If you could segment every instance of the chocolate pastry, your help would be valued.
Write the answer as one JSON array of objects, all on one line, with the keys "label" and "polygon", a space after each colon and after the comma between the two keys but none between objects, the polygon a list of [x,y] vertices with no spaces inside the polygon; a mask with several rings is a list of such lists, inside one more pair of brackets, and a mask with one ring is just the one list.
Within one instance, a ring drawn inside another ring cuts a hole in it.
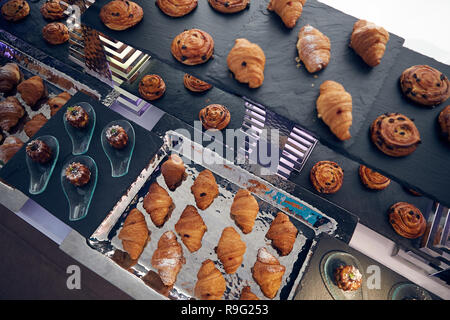
[{"label": "chocolate pastry", "polygon": [[337,163],[330,161],[320,161],[315,164],[311,170],[310,175],[310,179],[315,189],[319,192],[329,194],[337,192],[342,186],[344,173],[341,167]]},{"label": "chocolate pastry", "polygon": [[247,286],[243,287],[242,292],[241,290],[240,300],[260,300],[251,290],[250,286]]},{"label": "chocolate pastry", "polygon": [[68,181],[75,186],[80,187],[86,185],[90,180],[91,173],[88,167],[78,162],[73,162],[69,165],[68,165],[65,171],[65,175]]},{"label": "chocolate pastry", "polygon": [[82,128],[86,127],[89,121],[89,116],[87,112],[80,106],[75,105],[77,106],[68,107],[65,114],[65,118],[69,124],[76,128]]},{"label": "chocolate pastry", "polygon": [[329,38],[322,33],[317,29],[310,25],[306,25],[299,30],[298,37],[298,41],[296,45],[298,52],[299,58],[304,64],[309,73],[313,73],[317,72],[323,69],[328,65],[330,58],[331,52],[330,54],[331,47]]},{"label": "chocolate pastry", "polygon": [[438,120],[443,138],[450,142],[450,105],[444,108],[440,113],[438,117]]},{"label": "chocolate pastry", "polygon": [[24,100],[26,104],[32,107],[43,97],[47,94],[42,78],[39,76],[34,76],[22,82],[17,86],[17,90],[21,95],[22,99]]},{"label": "chocolate pastry", "polygon": [[284,24],[288,28],[293,28],[296,24],[302,13],[305,4],[307,0],[271,0],[267,8],[270,11],[275,11],[276,14],[280,16]]},{"label": "chocolate pastry", "polygon": [[67,27],[65,24],[58,22],[52,22],[43,27],[42,32],[43,38],[49,43],[55,45],[61,44],[67,42],[69,39],[69,32]]},{"label": "chocolate pastry", "polygon": [[399,157],[408,155],[415,151],[419,143],[421,143],[420,134],[413,121],[401,114],[397,113],[388,113],[382,115],[375,119],[370,128],[372,141],[383,153],[395,157]]},{"label": "chocolate pastry", "polygon": [[4,100],[0,102],[0,128],[4,130],[4,131],[8,131],[16,125],[20,119],[24,116],[25,112],[24,108],[23,108],[18,99],[13,96],[9,96]]},{"label": "chocolate pastry", "polygon": [[6,164],[14,155],[24,144],[20,139],[14,136],[9,136],[7,137],[6,137],[2,145],[0,145],[0,161],[4,164]]},{"label": "chocolate pastry", "polygon": [[6,64],[0,68],[0,93],[7,93],[11,91],[18,85],[22,78],[22,74],[17,64],[13,63],[8,63]]},{"label": "chocolate pastry", "polygon": [[426,222],[423,215],[419,209],[413,205],[405,202],[398,202],[391,206],[388,211],[389,217],[389,221],[392,226],[397,233],[403,237],[410,239],[415,239],[423,235],[425,231],[426,227]]},{"label": "chocolate pastry", "polygon": [[132,260],[138,259],[142,252],[144,248],[150,239],[149,230],[148,230],[144,215],[138,209],[134,208],[129,213],[125,220],[122,228],[119,233],[118,237],[122,242],[123,249],[127,252]]},{"label": "chocolate pastry", "polygon": [[113,0],[105,5],[101,8],[99,16],[102,22],[109,28],[113,30],[120,31],[125,30],[134,26],[139,23],[142,19],[144,14],[142,9],[137,3],[130,1]]},{"label": "chocolate pastry", "polygon": [[128,136],[125,130],[121,126],[117,125],[113,125],[106,130],[105,135],[106,133],[106,138],[109,144],[114,148],[119,149],[123,149],[128,143]]},{"label": "chocolate pastry", "polygon": [[362,182],[367,188],[375,190],[382,190],[389,186],[391,180],[377,172],[374,171],[367,167],[363,165],[359,165],[359,175]]},{"label": "chocolate pastry", "polygon": [[173,17],[181,17],[186,15],[196,8],[199,0],[156,0],[156,5],[167,15]]},{"label": "chocolate pastry", "polygon": [[164,95],[166,89],[166,85],[164,81],[160,76],[155,74],[145,75],[141,80],[139,84],[139,92],[142,97],[147,100],[153,101],[158,99]]},{"label": "chocolate pastry", "polygon": [[54,97],[49,99],[47,103],[50,107],[51,111],[51,116],[53,116],[70,100],[71,96],[68,92],[63,92]]},{"label": "chocolate pastry", "polygon": [[207,130],[211,129],[212,130],[221,130],[225,128],[229,123],[231,118],[229,110],[225,106],[218,104],[212,104],[207,106],[200,110],[199,114],[199,118],[202,123],[203,127]]},{"label": "chocolate pastry", "polygon": [[30,138],[49,120],[41,113],[40,113],[38,114],[37,114],[30,120],[24,125],[24,130],[27,136]]},{"label": "chocolate pastry", "polygon": [[268,231],[266,235],[267,238],[272,240],[272,244],[279,252],[281,256],[286,256],[292,251],[298,232],[297,228],[294,225],[290,220],[288,216],[281,212],[279,212],[276,217],[272,222]]},{"label": "chocolate pastry", "polygon": [[400,85],[405,96],[416,103],[426,106],[432,106],[437,105],[447,100],[450,96],[450,81],[443,73],[427,65],[415,65],[405,70],[400,77]]},{"label": "chocolate pastry", "polygon": [[255,221],[257,215],[259,211],[259,207],[258,203],[252,194],[246,189],[240,189],[236,194],[233,201],[230,211],[231,216],[235,221],[244,234],[248,234],[252,231]]},{"label": "chocolate pastry", "polygon": [[350,47],[354,49],[355,51],[369,66],[374,67],[380,63],[386,49],[386,45],[389,40],[389,33],[383,28],[365,20],[358,20],[354,25],[350,43]]},{"label": "chocolate pastry", "polygon": [[143,206],[147,213],[149,214],[152,221],[158,228],[161,228],[164,224],[170,217],[172,212],[175,207],[171,197],[169,195],[166,190],[161,187],[157,182],[151,184],[148,192],[144,198],[143,202]]},{"label": "chocolate pastry", "polygon": [[193,193],[197,206],[200,210],[204,210],[208,208],[219,194],[218,187],[214,176],[210,170],[205,169],[198,175],[191,187],[191,192]]},{"label": "chocolate pastry", "polygon": [[40,11],[41,13],[44,18],[50,20],[57,20],[61,19],[65,16],[64,12],[66,8],[61,5],[59,0],[48,0],[41,6]]},{"label": "chocolate pastry", "polygon": [[232,227],[226,227],[222,232],[218,245],[215,250],[217,254],[218,258],[221,262],[227,274],[234,274],[237,270],[242,264],[244,255],[246,250],[246,246],[245,242],[241,240],[239,233]]},{"label": "chocolate pastry", "polygon": [[282,265],[279,262],[272,254],[268,252],[266,248],[259,248],[257,255],[257,259],[254,265],[251,270],[253,277],[258,285],[259,285],[264,295],[270,299],[273,299],[276,295],[280,287],[282,280],[286,268]]},{"label": "chocolate pastry", "polygon": [[212,85],[197,78],[191,75],[186,73],[183,78],[184,86],[189,90],[193,92],[203,92],[208,90],[212,88]]},{"label": "chocolate pastry", "polygon": [[355,267],[350,265],[340,266],[336,269],[334,274],[335,280],[337,286],[344,291],[353,291],[357,290],[361,287],[362,281],[362,275],[359,270]]},{"label": "chocolate pastry", "polygon": [[226,289],[226,282],[221,272],[215,267],[214,262],[207,258],[202,264],[198,272],[197,276],[197,280],[194,291],[196,297],[202,300],[221,300]]},{"label": "chocolate pastry", "polygon": [[170,191],[176,190],[186,178],[187,176],[183,161],[177,154],[170,155],[168,160],[163,163],[161,167],[161,172],[164,178],[166,184]]},{"label": "chocolate pastry", "polygon": [[30,9],[28,2],[24,0],[10,0],[5,3],[1,8],[1,13],[4,19],[11,22],[16,22],[23,19],[27,16],[29,15]]},{"label": "chocolate pastry", "polygon": [[183,211],[178,221],[175,225],[175,229],[178,234],[185,245],[191,253],[197,251],[201,248],[202,244],[202,240],[204,233],[208,230],[202,218],[194,206],[188,205]]},{"label": "chocolate pastry", "polygon": [[186,65],[198,65],[207,62],[212,56],[214,49],[214,40],[208,33],[199,29],[190,29],[181,33],[175,37],[171,45],[171,52],[175,59]]},{"label": "chocolate pastry", "polygon": [[227,56],[227,63],[228,67],[233,74],[236,80],[242,83],[248,83],[250,88],[258,88],[263,84],[264,78],[264,71],[266,58],[264,53],[260,46],[254,43],[249,42],[247,39],[242,38],[235,40],[235,44]]},{"label": "chocolate pastry", "polygon": [[39,163],[44,164],[48,162],[52,159],[52,151],[48,145],[44,142],[41,140],[37,139],[28,143],[26,147],[26,152],[29,157],[35,162]]},{"label": "chocolate pastry", "polygon": [[248,8],[250,4],[250,0],[208,0],[209,4],[217,11],[221,12],[222,13],[236,13]]}]

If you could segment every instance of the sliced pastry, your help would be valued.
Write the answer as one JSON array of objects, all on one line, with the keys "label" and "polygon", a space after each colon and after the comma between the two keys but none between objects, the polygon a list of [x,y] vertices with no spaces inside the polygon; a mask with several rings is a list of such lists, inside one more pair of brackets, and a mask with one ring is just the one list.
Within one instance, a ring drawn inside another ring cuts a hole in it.
[{"label": "sliced pastry", "polygon": [[195,77],[191,75],[186,73],[183,78],[183,82],[185,87],[189,90],[193,92],[204,92],[212,88],[212,85]]},{"label": "sliced pastry", "polygon": [[214,262],[207,258],[202,264],[198,272],[197,276],[197,280],[194,291],[196,297],[202,300],[221,300],[226,289],[226,282],[221,272],[215,267]]},{"label": "sliced pastry", "polygon": [[30,138],[43,126],[45,125],[45,123],[49,120],[41,113],[39,113],[32,117],[32,119],[27,122],[24,126],[24,130],[27,136]]},{"label": "sliced pastry", "polygon": [[392,226],[397,233],[401,236],[410,239],[415,239],[423,235],[425,231],[426,227],[426,223],[425,219],[423,215],[419,209],[413,205],[405,202],[398,202],[391,206],[388,211],[389,217],[389,221]]},{"label": "sliced pastry", "polygon": [[8,63],[6,64],[0,68],[0,93],[7,93],[11,91],[18,85],[22,78],[22,74],[17,64],[13,63]]},{"label": "sliced pastry", "polygon": [[9,96],[4,100],[0,102],[0,128],[6,131],[10,131],[11,127],[12,129],[24,115],[25,111],[18,99],[13,96]]},{"label": "sliced pastry", "polygon": [[149,230],[148,230],[144,215],[138,209],[134,208],[129,213],[125,220],[122,228],[119,233],[118,237],[122,242],[123,249],[127,252],[132,260],[138,259],[142,252],[144,248],[150,239]]},{"label": "sliced pastry", "polygon": [[280,287],[282,280],[282,278],[285,272],[285,267],[279,263],[275,256],[268,252],[266,248],[259,248],[257,255],[257,259],[252,269],[252,274],[255,281],[260,286],[261,290],[266,297],[272,299],[275,297]]},{"label": "sliced pastry", "polygon": [[30,12],[30,7],[27,1],[23,0],[9,0],[2,5],[1,9],[1,13],[4,19],[10,22],[16,22],[21,20],[28,16]]},{"label": "sliced pastry", "polygon": [[382,190],[388,187],[391,181],[390,179],[384,176],[379,173],[374,171],[367,167],[363,165],[360,165],[359,170],[359,175],[362,182],[367,188],[375,190]]},{"label": "sliced pastry", "polygon": [[143,206],[147,213],[149,214],[152,221],[158,228],[162,227],[169,218],[175,206],[172,200],[167,191],[163,188],[156,182],[155,182],[150,185],[149,190],[145,197],[143,201]]},{"label": "sliced pastry", "polygon": [[52,22],[43,27],[42,32],[43,38],[49,43],[55,45],[61,44],[67,42],[69,39],[69,33],[68,29],[66,25],[60,22]]},{"label": "sliced pastry", "polygon": [[213,54],[214,50],[214,41],[210,34],[200,29],[190,29],[181,33],[174,38],[171,47],[171,52],[175,59],[186,65],[198,65],[207,62]]},{"label": "sliced pastry", "polygon": [[272,222],[270,227],[266,235],[268,239],[272,240],[272,244],[279,252],[281,256],[286,256],[292,251],[298,232],[297,228],[294,225],[290,220],[288,216],[281,212],[279,212],[276,217]]},{"label": "sliced pastry", "polygon": [[299,30],[298,37],[298,41],[296,46],[298,51],[299,58],[303,63],[308,71],[308,72],[313,73],[317,72],[323,69],[328,65],[330,58],[330,53],[331,47],[329,38],[322,33],[317,29],[309,25],[306,25]]},{"label": "sliced pastry", "polygon": [[250,286],[247,286],[243,287],[242,292],[241,290],[240,300],[260,300],[251,290]]},{"label": "sliced pastry", "polygon": [[198,0],[156,0],[156,4],[160,9],[163,12],[167,15],[173,17],[181,17],[186,15],[196,8],[198,4]]},{"label": "sliced pastry", "polygon": [[274,11],[282,20],[284,24],[287,28],[292,28],[295,26],[303,11],[303,8],[307,0],[271,0],[267,8],[270,11]]},{"label": "sliced pastry", "polygon": [[208,230],[202,218],[194,206],[188,205],[183,211],[178,221],[175,225],[175,229],[178,234],[185,245],[191,253],[197,251],[201,248],[202,244],[202,240],[204,233]]},{"label": "sliced pastry", "polygon": [[442,137],[448,141],[449,143],[450,141],[450,105],[444,108],[440,113],[438,117],[438,121],[441,131]]},{"label": "sliced pastry", "polygon": [[231,274],[235,273],[242,264],[244,254],[246,250],[246,246],[245,242],[241,240],[239,233],[232,227],[226,227],[222,232],[216,251],[218,258],[221,262],[224,268],[226,273]]},{"label": "sliced pastry", "polygon": [[259,207],[258,203],[252,194],[248,190],[244,189],[240,189],[236,194],[233,201],[230,212],[232,217],[243,233],[247,234],[251,232],[253,228],[255,221],[257,215],[259,211]]},{"label": "sliced pastry", "polygon": [[313,167],[310,172],[310,179],[314,187],[318,192],[322,193],[331,194],[336,192],[342,187],[343,179],[344,174],[342,169],[337,163],[330,161],[318,161]]},{"label": "sliced pastry", "polygon": [[14,155],[24,144],[20,139],[14,136],[9,136],[7,137],[6,137],[2,145],[0,145],[0,161],[4,164],[6,164]]},{"label": "sliced pastry", "polygon": [[209,4],[217,11],[228,14],[229,13],[234,13],[239,12],[248,8],[250,3],[250,0],[208,0]]},{"label": "sliced pastry", "polygon": [[99,16],[102,22],[109,28],[113,30],[120,31],[125,30],[134,26],[142,20],[143,16],[143,9],[136,3],[131,1],[113,0],[108,3],[101,8]]},{"label": "sliced pastry", "polygon": [[185,167],[182,159],[176,154],[172,154],[161,166],[161,172],[164,178],[166,184],[170,191],[173,191],[180,186],[187,176]]},{"label": "sliced pastry", "polygon": [[49,99],[48,102],[47,102],[50,107],[51,112],[51,116],[54,116],[67,102],[71,99],[71,95],[67,92],[63,92],[54,97]]},{"label": "sliced pastry", "polygon": [[219,104],[212,104],[207,106],[200,110],[199,114],[199,118],[202,123],[203,127],[207,130],[222,130],[227,127],[231,119],[230,113],[227,107]]},{"label": "sliced pastry", "polygon": [[26,104],[32,107],[43,97],[46,95],[46,91],[44,83],[40,76],[34,76],[22,82],[17,86],[17,90],[21,95],[22,99],[24,100]]},{"label": "sliced pastry", "polygon": [[61,19],[65,16],[64,12],[66,8],[62,6],[59,0],[48,0],[43,3],[43,4],[40,9],[40,11],[42,15],[45,19],[52,20],[57,20]]},{"label": "sliced pastry", "polygon": [[214,176],[210,170],[205,169],[198,175],[191,187],[191,192],[193,193],[197,206],[200,210],[204,210],[208,208],[219,194],[218,187]]},{"label": "sliced pastry", "polygon": [[145,75],[141,80],[139,84],[139,92],[142,97],[147,100],[153,101],[158,99],[163,96],[166,90],[166,85],[164,81],[160,76],[155,74]]}]

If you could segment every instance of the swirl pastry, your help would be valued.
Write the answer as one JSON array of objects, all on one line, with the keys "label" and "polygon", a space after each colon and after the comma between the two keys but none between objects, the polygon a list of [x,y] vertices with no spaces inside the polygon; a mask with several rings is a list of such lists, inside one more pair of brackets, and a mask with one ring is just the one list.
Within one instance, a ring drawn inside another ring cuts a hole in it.
[{"label": "swirl pastry", "polygon": [[78,162],[72,162],[72,163],[68,165],[65,171],[65,176],[68,181],[75,186],[80,187],[84,186],[85,185],[90,181],[91,173],[88,167]]},{"label": "swirl pastry", "polygon": [[122,149],[127,146],[128,142],[128,135],[123,127],[122,127],[118,125],[113,125],[107,129],[105,133],[106,135],[106,139],[111,146],[116,149]]},{"label": "swirl pastry", "polygon": [[125,220],[122,228],[119,233],[118,237],[122,242],[123,249],[127,252],[132,260],[137,260],[143,251],[150,238],[149,230],[148,230],[144,215],[138,209],[134,208],[129,213]]},{"label": "swirl pastry", "polygon": [[375,190],[382,190],[389,186],[391,180],[377,172],[374,171],[367,167],[363,165],[359,165],[359,175],[362,182],[367,188]]},{"label": "swirl pastry", "polygon": [[17,98],[13,96],[9,96],[4,100],[0,102],[0,128],[4,130],[4,131],[8,131],[15,126],[24,115],[25,111],[23,107]]},{"label": "swirl pastry", "polygon": [[204,233],[208,230],[202,218],[194,206],[188,205],[183,211],[178,221],[175,225],[175,229],[178,234],[185,245],[191,253],[197,251],[201,248],[202,244],[202,240]]},{"label": "swirl pastry", "polygon": [[151,184],[148,192],[144,198],[143,202],[143,206],[146,211],[150,216],[153,223],[160,229],[164,224],[170,217],[173,210],[175,206],[171,198],[165,189],[164,189],[156,182]]},{"label": "swirl pastry", "polygon": [[80,106],[70,106],[72,107],[68,107],[64,116],[68,123],[72,126],[76,128],[85,128],[89,121],[89,116],[87,112]]},{"label": "swirl pastry", "polygon": [[306,25],[299,30],[298,37],[298,41],[296,46],[298,51],[299,58],[304,64],[309,73],[313,73],[317,72],[323,69],[328,65],[330,58],[330,53],[331,47],[329,38],[322,33],[317,29],[309,25]]},{"label": "swirl pastry", "polygon": [[216,251],[218,258],[221,262],[227,274],[234,274],[241,265],[243,261],[243,257],[245,253],[246,249],[246,244],[242,241],[238,232],[232,227],[226,227],[222,232]]},{"label": "swirl pastry", "polygon": [[139,84],[139,92],[142,97],[147,100],[153,101],[158,99],[164,95],[166,89],[166,85],[164,81],[160,76],[155,74],[145,75],[141,80]]},{"label": "swirl pastry", "polygon": [[186,65],[198,65],[207,62],[212,56],[214,49],[214,40],[208,33],[199,29],[190,29],[181,33],[175,37],[171,45],[171,52],[175,59]]},{"label": "swirl pastry", "polygon": [[50,161],[52,157],[52,151],[48,145],[44,142],[41,140],[37,139],[28,143],[26,147],[26,152],[32,161],[44,164]]},{"label": "swirl pastry", "polygon": [[387,113],[389,114],[384,114],[375,119],[370,128],[371,134],[371,138],[376,147],[389,156],[400,157],[408,155],[415,151],[417,147],[421,142],[420,134],[413,121],[401,114],[397,113]]},{"label": "swirl pastry", "polygon": [[251,290],[250,286],[247,286],[243,287],[242,292],[241,290],[240,300],[260,300]]},{"label": "swirl pastry", "polygon": [[423,235],[425,231],[426,227],[426,222],[421,212],[418,208],[411,204],[404,202],[398,202],[391,206],[388,211],[390,223],[396,232],[403,237],[410,239],[415,239]]},{"label": "swirl pastry", "polygon": [[195,296],[202,300],[221,300],[226,289],[226,282],[221,272],[215,267],[214,262],[207,258],[202,264],[198,272],[197,276],[197,280],[194,291],[195,292]]},{"label": "swirl pastry", "polygon": [[191,187],[191,192],[193,193],[197,206],[200,210],[204,210],[208,208],[212,203],[219,193],[217,184],[214,176],[210,170],[205,169],[198,175]]},{"label": "swirl pastry", "polygon": [[64,12],[65,8],[61,5],[59,0],[48,0],[41,6],[40,11],[41,13],[44,18],[50,20],[57,20],[61,19],[65,16]]},{"label": "swirl pastry", "polygon": [[310,179],[314,187],[317,191],[322,193],[331,194],[336,192],[342,187],[343,179],[344,174],[342,169],[337,163],[330,161],[318,161],[313,167],[310,172]]},{"label": "swirl pastry", "polygon": [[272,240],[272,244],[279,252],[281,256],[286,256],[292,251],[298,232],[297,228],[293,224],[290,220],[288,216],[281,212],[279,212],[276,217],[272,222],[270,227],[266,235],[268,239]]},{"label": "swirl pastry", "polygon": [[199,0],[156,0],[156,4],[161,10],[163,12],[167,15],[173,17],[180,17],[184,16],[188,14],[196,8]]},{"label": "swirl pastry", "polygon": [[105,5],[101,8],[99,16],[102,22],[109,28],[113,30],[120,31],[125,30],[134,26],[139,23],[142,19],[144,14],[142,8],[136,3],[131,1],[113,0]]},{"label": "swirl pastry", "polygon": [[71,99],[71,95],[67,92],[63,92],[54,97],[49,99],[47,103],[50,107],[51,112],[51,116],[54,116],[67,102]]},{"label": "swirl pastry", "polygon": [[342,141],[350,139],[351,135],[349,129],[352,124],[352,96],[347,92],[341,84],[333,81],[324,81],[320,87],[320,94],[316,102],[316,106],[318,114],[318,118],[321,118],[330,129],[336,137]]},{"label": "swirl pastry", "polygon": [[259,207],[258,203],[252,194],[248,190],[244,189],[239,189],[235,196],[230,210],[231,216],[242,231],[243,233],[247,234],[251,232],[253,228],[255,221],[257,215],[259,211]]},{"label": "swirl pastry", "polygon": [[267,8],[270,11],[274,11],[278,15],[279,15],[282,20],[284,24],[287,28],[293,28],[296,24],[302,13],[305,4],[307,0],[271,0]]},{"label": "swirl pastry", "polygon": [[151,262],[153,267],[158,270],[158,273],[161,279],[165,286],[172,286],[176,282],[177,276],[185,262],[181,245],[178,242],[175,234],[171,231],[166,231],[160,238],[158,242],[158,246],[153,254]]},{"label": "swirl pastry", "polygon": [[281,284],[282,278],[285,272],[285,267],[279,263],[279,262],[272,254],[268,252],[266,248],[259,248],[257,255],[257,259],[254,265],[251,270],[253,277],[258,285],[260,286],[261,290],[266,297],[273,299],[276,295],[279,289]]},{"label": "swirl pastry", "polygon": [[42,34],[44,39],[49,43],[55,45],[61,44],[67,42],[69,39],[69,34],[67,26],[62,23],[58,22],[54,22],[47,24],[42,30]]},{"label": "swirl pastry", "polygon": [[217,11],[228,14],[229,13],[236,13],[248,8],[250,3],[250,0],[208,0],[209,4]]},{"label": "swirl pastry", "polygon": [[212,88],[212,85],[197,78],[191,75],[186,73],[183,78],[184,86],[189,90],[193,92],[203,92],[208,90]]},{"label": "swirl pastry", "polygon": [[6,164],[14,155],[24,144],[20,139],[14,136],[10,136],[6,137],[2,145],[0,145],[0,162]]},{"label": "swirl pastry", "polygon": [[350,47],[354,49],[357,54],[362,58],[367,65],[374,67],[378,65],[383,57],[386,49],[386,45],[389,40],[389,33],[383,28],[365,20],[358,20],[354,25],[350,43]]},{"label": "swirl pastry", "polygon": [[14,89],[19,83],[22,79],[22,75],[20,70],[17,64],[13,63],[8,63],[6,64],[0,68],[0,93],[7,93]]},{"label": "swirl pastry", "polygon": [[336,269],[334,273],[335,279],[337,286],[344,291],[353,291],[357,290],[361,287],[362,283],[362,275],[359,270],[355,267],[350,265],[340,266]]},{"label": "swirl pastry", "polygon": [[19,21],[23,19],[27,16],[29,15],[30,9],[28,2],[24,0],[10,0],[3,4],[1,8],[1,13],[4,19],[10,22],[15,22]]},{"label": "swirl pastry", "polygon": [[20,94],[25,103],[31,107],[33,107],[38,101],[40,99],[46,95],[46,90],[42,78],[39,76],[34,76],[22,82],[17,86],[17,90]]},{"label": "swirl pastry", "polygon": [[450,96],[450,82],[446,75],[438,70],[427,65],[415,65],[405,70],[400,77],[400,82],[401,88],[405,96],[416,103],[426,106],[432,106],[437,105],[447,100]]},{"label": "swirl pastry", "polygon": [[228,67],[233,74],[236,80],[242,83],[248,83],[250,88],[258,88],[263,84],[264,78],[264,71],[266,58],[264,53],[260,46],[250,42],[246,39],[235,39],[235,44],[227,56],[227,63]]},{"label": "swirl pastry", "polygon": [[229,110],[225,106],[218,104],[212,104],[203,108],[199,113],[199,118],[202,123],[203,127],[207,130],[221,130],[225,128],[229,123],[231,118]]},{"label": "swirl pastry", "polygon": [[440,113],[438,117],[438,122],[440,126],[443,138],[447,139],[448,142],[450,142],[450,105],[444,108]]},{"label": "swirl pastry", "polygon": [[163,163],[161,167],[161,172],[164,178],[166,184],[170,191],[176,190],[186,178],[187,176],[183,161],[177,154],[173,154],[169,156],[168,160]]},{"label": "swirl pastry", "polygon": [[30,138],[43,126],[45,125],[45,124],[48,120],[42,113],[38,113],[40,114],[37,114],[30,120],[24,125],[24,130],[27,136]]}]

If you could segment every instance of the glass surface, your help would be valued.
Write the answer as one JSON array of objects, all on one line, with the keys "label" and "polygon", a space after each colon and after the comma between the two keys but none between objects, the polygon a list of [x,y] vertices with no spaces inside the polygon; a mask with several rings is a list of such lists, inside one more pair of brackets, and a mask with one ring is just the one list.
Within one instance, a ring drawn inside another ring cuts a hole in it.
[{"label": "glass surface", "polygon": [[[61,173],[61,185],[69,204],[69,220],[74,221],[82,219],[87,215],[92,198],[96,187],[98,175],[98,170],[95,161],[91,157],[84,155],[76,156],[69,159],[64,163]],[[73,162],[78,162],[87,166],[91,173],[89,182],[85,186],[78,187],[69,182],[65,175],[65,169]]]},{"label": "glass surface", "polygon": [[39,163],[34,161],[25,153],[26,161],[30,177],[29,193],[35,195],[44,192],[50,179],[59,156],[59,145],[58,140],[53,136],[49,135],[45,135],[39,137],[33,138],[30,142],[34,140],[40,140],[44,142],[51,149],[52,153],[52,159],[48,162],[44,164]]},{"label": "glass surface", "polygon": [[[123,176],[127,174],[132,157],[135,145],[135,134],[134,130],[132,126],[128,121],[124,120],[116,120],[107,124],[103,129],[101,135],[101,141],[103,149],[107,156],[109,160],[111,165],[112,177],[119,177]],[[126,132],[128,136],[128,143],[124,148],[120,149],[115,148],[111,146],[107,140],[106,135],[106,130],[115,125],[121,126]]]},{"label": "glass surface", "polygon": [[89,147],[95,127],[96,119],[96,115],[93,107],[88,103],[84,102],[80,102],[73,105],[71,107],[77,106],[81,106],[88,114],[89,118],[88,124],[83,128],[77,128],[68,123],[65,116],[65,111],[63,114],[63,120],[65,128],[72,142],[72,155],[80,155],[85,153],[88,151]]},{"label": "glass surface", "polygon": [[389,300],[432,300],[431,296],[423,289],[416,285],[411,283],[400,283],[393,286],[390,291],[389,296]]},{"label": "glass surface", "polygon": [[[348,253],[340,251],[333,251],[326,254],[322,259],[320,265],[320,271],[322,279],[327,289],[332,296],[336,300],[367,300],[366,294],[364,288],[365,284],[365,280],[364,271],[361,266],[358,260],[352,255]],[[344,266],[347,265],[353,265],[361,272],[362,276],[362,283],[361,287],[357,290],[353,291],[345,291],[339,288],[336,284],[334,274],[335,270],[340,266]]]}]

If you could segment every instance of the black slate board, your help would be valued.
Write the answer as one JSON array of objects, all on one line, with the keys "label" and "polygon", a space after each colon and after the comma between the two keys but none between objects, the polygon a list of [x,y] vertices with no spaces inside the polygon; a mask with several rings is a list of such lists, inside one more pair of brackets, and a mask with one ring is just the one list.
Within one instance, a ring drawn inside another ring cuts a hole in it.
[{"label": "black slate board", "polygon": [[[111,121],[124,118],[117,113],[109,109],[90,97],[78,92],[67,104],[36,133],[36,137],[47,134],[54,135],[58,139],[60,146],[59,158],[51,178],[45,191],[39,195],[32,195],[28,193],[29,177],[25,161],[25,147],[19,150],[15,155],[0,171],[0,177],[21,191],[46,209],[52,214],[87,238],[89,238],[117,202],[146,166],[162,145],[162,139],[134,123],[133,127],[136,135],[134,152],[128,174],[119,178],[112,178],[110,163],[102,148],[100,140],[100,133],[104,126]],[[72,157],[72,143],[64,128],[62,117],[67,107],[80,102],[88,102],[93,106],[96,112],[96,125],[91,143],[86,155],[90,156],[96,161],[98,168],[98,177],[97,186],[87,215],[84,219],[77,221],[69,221],[69,208],[68,203],[63,193],[60,182],[60,174],[62,166],[67,159]]]}]

